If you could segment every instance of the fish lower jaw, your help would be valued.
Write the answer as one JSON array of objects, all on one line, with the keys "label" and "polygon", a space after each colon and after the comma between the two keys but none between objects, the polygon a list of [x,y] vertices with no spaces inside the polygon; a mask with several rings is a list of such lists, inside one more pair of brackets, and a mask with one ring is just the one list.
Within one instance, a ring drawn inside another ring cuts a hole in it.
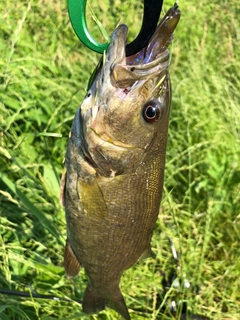
[{"label": "fish lower jaw", "polygon": [[100,134],[97,132],[95,128],[91,127],[91,129],[95,136],[93,144],[97,146],[103,146],[107,149],[108,147],[112,149],[115,148],[116,148],[116,152],[117,151],[124,149],[131,149],[136,148],[131,145],[123,143],[120,141],[114,140],[111,138],[104,132]]}]

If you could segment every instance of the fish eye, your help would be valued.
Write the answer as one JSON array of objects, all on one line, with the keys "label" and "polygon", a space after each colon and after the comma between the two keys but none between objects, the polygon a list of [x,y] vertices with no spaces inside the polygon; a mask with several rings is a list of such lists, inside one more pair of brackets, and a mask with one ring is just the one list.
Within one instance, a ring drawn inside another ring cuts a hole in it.
[{"label": "fish eye", "polygon": [[153,101],[149,101],[143,106],[142,113],[143,117],[146,122],[151,123],[158,121],[162,116],[163,112],[163,107],[159,101],[157,100],[151,100]]}]

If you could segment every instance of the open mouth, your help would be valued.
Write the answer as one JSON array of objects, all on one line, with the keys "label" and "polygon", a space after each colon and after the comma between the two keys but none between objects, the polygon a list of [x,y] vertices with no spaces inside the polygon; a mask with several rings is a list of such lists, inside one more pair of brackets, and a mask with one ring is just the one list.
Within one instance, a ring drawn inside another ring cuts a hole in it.
[{"label": "open mouth", "polygon": [[111,41],[106,54],[97,67],[89,80],[88,89],[93,83],[94,79],[97,79],[99,74],[102,73],[102,84],[104,79],[110,75],[112,85],[115,87],[124,88],[131,86],[137,81],[148,78],[152,74],[156,74],[167,69],[168,68],[169,52],[167,49],[173,38],[173,34],[180,18],[180,11],[176,2],[173,7],[169,9],[157,27],[153,35],[150,39],[147,45],[143,47],[141,51],[130,56],[126,55],[127,35],[128,27],[122,23],[113,33],[111,37]]},{"label": "open mouth", "polygon": [[176,3],[172,8],[169,9],[157,27],[156,30],[148,43],[140,52],[131,56],[126,56],[126,52],[127,26],[122,24],[113,32],[110,44],[107,51],[105,63],[103,67],[103,73],[108,74],[110,70],[111,83],[114,87],[123,88],[132,87],[137,82],[154,77],[154,75],[164,76],[167,71],[169,64],[169,52],[167,48],[173,39],[173,34],[180,18],[180,11]]},{"label": "open mouth", "polygon": [[179,21],[180,17],[180,11],[176,2],[173,7],[169,9],[157,27],[147,46],[142,49],[139,53],[133,55],[126,58],[126,64],[131,65],[147,64],[153,61],[158,58],[161,54],[168,47],[171,42],[173,37],[173,33]]}]

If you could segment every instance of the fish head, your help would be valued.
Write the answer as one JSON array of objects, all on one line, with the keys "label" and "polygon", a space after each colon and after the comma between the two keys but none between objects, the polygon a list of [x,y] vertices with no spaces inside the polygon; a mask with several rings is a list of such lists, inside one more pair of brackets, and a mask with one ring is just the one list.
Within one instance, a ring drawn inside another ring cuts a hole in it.
[{"label": "fish head", "polygon": [[173,33],[179,20],[180,14],[179,7],[175,6],[169,10],[160,23],[147,46],[138,53],[126,58],[126,47],[128,27],[120,24],[112,34],[110,43],[83,102],[77,113],[76,120],[73,125],[72,138],[80,139],[83,153],[90,163],[104,176],[119,174],[130,171],[149,153],[156,153],[162,136],[167,136],[168,124],[171,100],[171,90],[169,74],[169,53],[168,46],[172,39]]}]

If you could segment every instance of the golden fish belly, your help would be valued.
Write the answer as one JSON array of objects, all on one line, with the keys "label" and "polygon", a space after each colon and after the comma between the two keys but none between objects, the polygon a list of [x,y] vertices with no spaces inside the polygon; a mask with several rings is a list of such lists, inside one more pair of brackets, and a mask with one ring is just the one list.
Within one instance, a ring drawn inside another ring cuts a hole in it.
[{"label": "golden fish belly", "polygon": [[76,201],[71,201],[70,209],[66,204],[68,232],[68,239],[80,263],[84,267],[93,287],[105,296],[112,295],[118,286],[123,271],[131,267],[149,247],[153,229],[157,218],[161,197],[164,165],[159,157],[145,163],[141,163],[134,173],[107,178],[101,177],[96,177],[87,183],[88,178],[84,177],[76,177],[76,183],[75,188],[71,188],[70,197]]}]

